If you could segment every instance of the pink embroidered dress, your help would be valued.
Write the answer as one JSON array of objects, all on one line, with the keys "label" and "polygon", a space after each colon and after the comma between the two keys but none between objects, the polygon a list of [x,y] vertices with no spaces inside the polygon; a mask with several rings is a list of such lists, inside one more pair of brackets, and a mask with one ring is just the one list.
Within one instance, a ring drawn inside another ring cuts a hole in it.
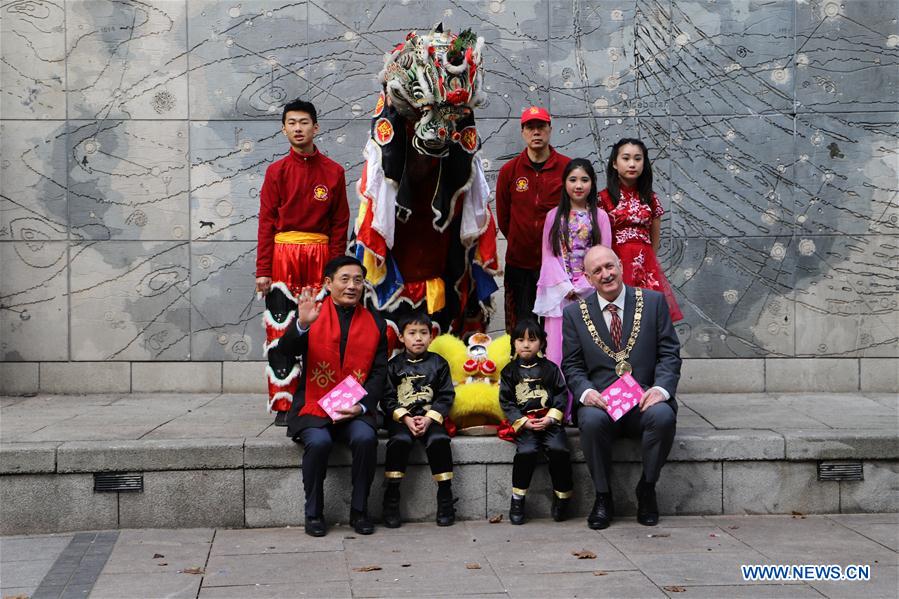
[{"label": "pink embroidered dress", "polygon": [[675,299],[673,292],[652,248],[650,232],[652,220],[663,215],[664,211],[656,195],[652,195],[652,206],[648,206],[640,200],[637,189],[621,185],[620,192],[621,196],[617,206],[613,205],[607,188],[601,192],[599,198],[600,206],[607,211],[612,223],[614,238],[613,249],[622,261],[623,269],[623,280],[626,285],[664,292],[673,323],[683,319],[682,313]]},{"label": "pink embroidered dress", "polygon": [[[546,357],[561,367],[562,353],[562,309],[574,300],[568,297],[572,291],[579,298],[585,298],[595,291],[586,278],[584,271],[584,257],[591,244],[592,223],[586,210],[572,210],[569,215],[567,233],[570,251],[563,246],[561,256],[554,255],[549,233],[559,208],[554,208],[546,215],[542,237],[542,260],[534,311],[536,315],[544,317],[544,326],[547,336]],[[604,209],[596,208],[596,221],[600,230],[600,244],[609,246],[612,240],[610,220]],[[570,396],[566,419],[571,411]]]}]

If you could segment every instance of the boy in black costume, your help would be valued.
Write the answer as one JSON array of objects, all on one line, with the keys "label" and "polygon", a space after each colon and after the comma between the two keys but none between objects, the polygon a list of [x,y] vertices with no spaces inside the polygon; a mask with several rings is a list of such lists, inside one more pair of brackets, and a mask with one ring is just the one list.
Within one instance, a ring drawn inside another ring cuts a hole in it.
[{"label": "boy in black costume", "polygon": [[428,351],[432,335],[432,322],[426,314],[412,314],[399,322],[399,337],[406,349],[388,362],[388,387],[381,404],[385,417],[385,425],[390,436],[386,447],[383,519],[386,527],[395,528],[400,526],[400,483],[404,477],[413,440],[420,439],[425,446],[433,478],[437,483],[437,526],[451,526],[455,520],[452,489],[453,465],[450,438],[446,428],[446,419],[451,409],[455,394],[449,366],[441,356]]}]

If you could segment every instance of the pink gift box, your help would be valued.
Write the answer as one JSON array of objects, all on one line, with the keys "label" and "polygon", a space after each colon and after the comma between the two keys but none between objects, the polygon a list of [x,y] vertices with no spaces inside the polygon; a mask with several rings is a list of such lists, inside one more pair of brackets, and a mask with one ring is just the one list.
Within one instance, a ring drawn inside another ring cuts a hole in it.
[{"label": "pink gift box", "polygon": [[636,381],[630,374],[625,374],[614,383],[601,392],[603,398],[607,405],[606,410],[614,421],[617,421],[639,403],[644,391]]},{"label": "pink gift box", "polygon": [[368,393],[361,384],[352,376],[347,377],[319,399],[318,404],[335,422],[348,417],[339,413],[338,410],[352,407],[362,399]]}]

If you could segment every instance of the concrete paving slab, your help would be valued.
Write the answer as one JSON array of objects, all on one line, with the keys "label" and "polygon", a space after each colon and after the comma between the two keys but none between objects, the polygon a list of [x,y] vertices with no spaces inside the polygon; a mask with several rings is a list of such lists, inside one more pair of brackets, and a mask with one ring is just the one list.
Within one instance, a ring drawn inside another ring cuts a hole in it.
[{"label": "concrete paving slab", "polygon": [[214,528],[186,528],[182,529],[125,529],[120,531],[116,546],[153,544],[165,546],[172,545],[208,544],[212,542],[213,536],[217,534]]},{"label": "concrete paving slab", "polygon": [[[525,575],[555,572],[584,572],[598,569],[609,570],[634,570],[634,564],[605,538],[582,523],[567,522],[562,526],[555,526],[533,534],[534,525],[528,531],[529,523],[522,526],[505,525],[509,530],[499,538],[479,538],[478,543],[497,572],[502,572],[504,576],[512,574]],[[579,559],[571,553],[586,550],[596,554],[596,559]],[[535,544],[534,539],[541,539]]]},{"label": "concrete paving slab", "polygon": [[856,599],[861,596],[867,599],[895,599],[899,588],[899,568],[895,564],[891,565],[872,564],[871,573],[871,579],[867,581],[812,581],[809,585],[830,599]]},{"label": "concrete paving slab", "polygon": [[34,442],[51,441],[94,441],[117,440],[133,440],[142,437],[158,426],[156,423],[119,425],[107,422],[103,423],[87,420],[80,420],[76,417],[66,423],[54,423],[30,434],[26,437],[20,439]]},{"label": "concrete paving slab", "polygon": [[203,582],[203,587],[216,587],[255,584],[302,583],[318,583],[349,580],[343,553],[338,551],[330,552],[308,552],[301,555],[294,554],[244,555],[223,555],[211,556],[208,562]]},{"label": "concrete paving slab", "polygon": [[121,599],[125,597],[164,597],[172,599],[196,599],[202,580],[202,575],[180,573],[175,571],[167,572],[161,571],[156,573],[123,573],[119,574],[109,573],[101,574],[90,593],[90,599]]},{"label": "concrete paving slab", "polygon": [[[467,567],[468,562],[420,561],[407,568],[399,564],[382,564],[382,570],[367,572],[350,571],[350,582],[354,597],[382,597],[405,596],[427,597],[434,596],[477,596],[504,592],[503,585],[489,563],[485,562],[477,563],[481,568],[473,569]],[[358,568],[355,564],[350,564],[350,568]]]},{"label": "concrete paving slab", "polygon": [[751,517],[721,516],[710,519],[736,538],[765,555],[767,561],[746,563],[823,563],[830,564],[865,563],[863,559],[877,560],[883,563],[896,563],[896,552],[823,516],[781,516]]},{"label": "concrete paving slab", "polygon": [[197,599],[282,599],[286,597],[300,597],[340,599],[351,599],[353,595],[349,582],[336,581],[323,583],[305,582],[299,586],[295,583],[285,584],[262,584],[219,587],[212,587],[204,586],[200,591]]},{"label": "concrete paving slab", "polygon": [[532,576],[501,576],[509,596],[515,598],[537,598],[605,597],[628,598],[642,598],[667,597],[661,590],[639,571],[607,571],[599,569],[593,572],[565,572],[544,574]]},{"label": "concrete paving slab", "polygon": [[630,556],[631,561],[653,582],[661,587],[668,586],[677,586],[739,584],[743,582],[739,564],[763,564],[769,561],[759,552],[748,548],[739,551],[727,552],[712,552],[665,554],[637,554]]},{"label": "concrete paving slab", "polygon": [[72,539],[72,535],[42,535],[40,536],[13,536],[0,538],[0,553],[3,563],[32,560],[36,556],[45,559],[55,560]]},{"label": "concrete paving slab", "polygon": [[473,540],[458,524],[448,528],[429,527],[428,532],[424,534],[407,533],[401,529],[395,530],[380,528],[377,535],[366,537],[359,536],[345,541],[345,554],[347,562],[352,567],[369,564],[408,564],[412,567],[421,562],[434,562],[438,561],[472,563],[481,563],[487,559],[482,549],[482,543]]},{"label": "concrete paving slab", "polygon": [[12,561],[8,562],[4,559],[0,564],[0,580],[2,580],[4,586],[30,588],[33,590],[37,588],[41,581],[53,565],[55,558],[51,559],[43,559],[37,558],[35,559],[20,561]]},{"label": "concrete paving slab", "polygon": [[305,534],[303,526],[280,528],[221,530],[216,534],[211,551],[211,555],[259,555],[283,553],[301,553],[317,551],[339,551],[344,549],[344,536],[340,534],[330,534],[323,538],[312,538]]},{"label": "concrete paving slab", "polygon": [[857,525],[892,524],[899,526],[899,513],[894,512],[892,513],[860,513],[832,514],[825,516],[829,519],[833,520],[850,527]]},{"label": "concrete paving slab", "polygon": [[884,406],[893,410],[899,410],[899,393],[863,393],[863,396],[868,398]]},{"label": "concrete paving slab", "polygon": [[696,586],[688,585],[680,587],[684,591],[674,592],[667,592],[666,596],[674,598],[683,597],[709,599],[719,599],[723,597],[730,599],[756,599],[760,598],[771,599],[798,599],[811,598],[820,599],[822,595],[808,584],[778,584],[748,583],[741,585],[718,585]]},{"label": "concrete paving slab", "polygon": [[[204,567],[209,553],[209,544],[189,544],[154,542],[147,542],[139,544],[117,544],[114,548],[104,569],[105,574],[130,574],[140,575],[155,574],[167,572],[172,573],[189,568]],[[154,557],[158,555],[163,557]]]},{"label": "concrete paving slab", "polygon": [[735,538],[719,527],[712,525],[681,528],[660,523],[657,527],[625,528],[611,528],[601,531],[602,536],[626,556],[637,554],[657,554],[710,551],[737,552],[747,547],[744,543]]}]

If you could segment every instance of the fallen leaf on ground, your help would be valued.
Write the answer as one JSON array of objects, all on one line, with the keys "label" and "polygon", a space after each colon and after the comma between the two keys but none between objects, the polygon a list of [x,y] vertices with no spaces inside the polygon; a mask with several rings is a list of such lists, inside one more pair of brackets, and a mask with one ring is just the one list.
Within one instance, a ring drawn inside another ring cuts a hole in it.
[{"label": "fallen leaf on ground", "polygon": [[465,565],[466,569],[472,570],[481,569],[481,568],[480,564],[476,563],[466,563]]},{"label": "fallen leaf on ground", "polygon": [[607,572],[601,571],[594,571],[593,574],[595,576],[604,576],[608,574]]},{"label": "fallen leaf on ground", "polygon": [[503,518],[503,514],[498,514],[489,518],[489,522],[493,524],[502,522]]},{"label": "fallen leaf on ground", "polygon": [[572,551],[571,554],[579,559],[596,559],[596,554],[590,551],[583,549],[580,551]]},{"label": "fallen leaf on ground", "polygon": [[719,536],[718,534],[714,533],[710,533],[709,536],[711,538],[718,538]]},{"label": "fallen leaf on ground", "polygon": [[23,595],[19,594],[21,595],[5,595],[4,594],[3,599],[29,599],[29,595]]},{"label": "fallen leaf on ground", "polygon": [[162,562],[157,564],[159,566],[166,566],[169,564],[166,562]]},{"label": "fallen leaf on ground", "polygon": [[162,554],[156,553],[153,555],[153,559],[157,559],[166,557]]},{"label": "fallen leaf on ground", "polygon": [[733,526],[729,526],[728,529],[733,530],[739,529],[739,526],[735,525],[731,525]]},{"label": "fallen leaf on ground", "polygon": [[178,571],[186,574],[191,574],[200,575],[205,573],[204,568],[198,567],[192,567],[188,568]]},{"label": "fallen leaf on ground", "polygon": [[405,563],[407,564],[401,564],[401,567],[405,568],[410,567],[411,567],[411,564],[409,563]]},{"label": "fallen leaf on ground", "polygon": [[660,538],[671,537],[670,533],[653,533],[646,536],[649,538]]},{"label": "fallen leaf on ground", "polygon": [[792,517],[795,518],[804,519],[806,518],[805,514],[802,513],[797,511],[792,511]]},{"label": "fallen leaf on ground", "polygon": [[381,566],[373,565],[369,565],[355,568],[353,568],[353,571],[358,572],[367,572],[383,570]]},{"label": "fallen leaf on ground", "polygon": [[670,592],[678,593],[685,592],[687,588],[680,586],[666,586],[662,589]]}]

